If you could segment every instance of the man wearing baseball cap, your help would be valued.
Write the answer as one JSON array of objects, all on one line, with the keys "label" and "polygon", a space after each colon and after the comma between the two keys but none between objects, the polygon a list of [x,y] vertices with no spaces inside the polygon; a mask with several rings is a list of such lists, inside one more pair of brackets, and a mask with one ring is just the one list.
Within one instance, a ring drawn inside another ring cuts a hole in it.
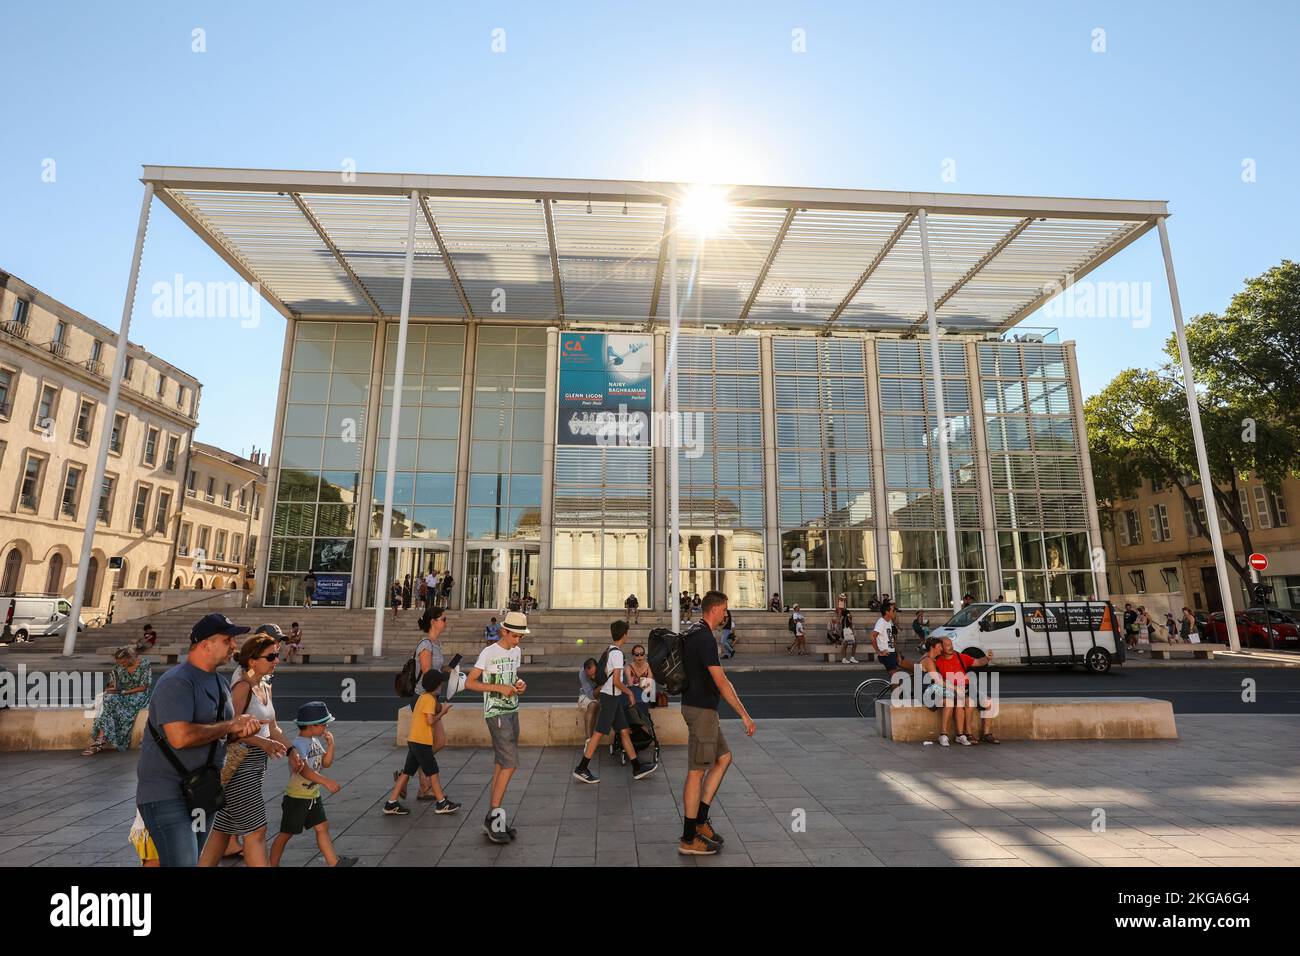
[{"label": "man wearing baseball cap", "polygon": [[517,676],[521,655],[519,644],[522,636],[530,633],[525,614],[510,610],[501,622],[499,639],[482,650],[465,683],[466,690],[483,693],[485,718],[494,749],[494,766],[490,791],[490,808],[482,829],[493,844],[509,843],[516,838],[515,828],[508,824],[502,805],[508,784],[518,764],[519,698],[526,690],[526,683]]},{"label": "man wearing baseball cap", "polygon": [[258,718],[247,714],[236,717],[225,680],[215,671],[231,659],[236,647],[235,639],[251,630],[236,624],[221,613],[211,613],[196,623],[190,635],[190,648],[185,661],[167,672],[155,683],[137,769],[137,807],[159,854],[160,866],[195,866],[212,822],[203,808],[191,810],[181,788],[183,776],[175,761],[188,773],[207,765],[220,769],[224,762],[227,736],[233,739],[253,734],[260,728]]}]

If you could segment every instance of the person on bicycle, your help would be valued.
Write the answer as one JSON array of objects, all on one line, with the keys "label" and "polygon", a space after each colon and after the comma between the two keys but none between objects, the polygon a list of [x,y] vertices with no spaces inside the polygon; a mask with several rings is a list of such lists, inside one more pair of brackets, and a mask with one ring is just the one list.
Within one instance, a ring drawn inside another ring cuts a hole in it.
[{"label": "person on bicycle", "polygon": [[887,671],[891,679],[898,670],[910,670],[912,664],[898,651],[896,642],[897,632],[895,621],[897,610],[892,601],[886,599],[881,601],[881,614],[874,627],[873,640],[879,662]]}]

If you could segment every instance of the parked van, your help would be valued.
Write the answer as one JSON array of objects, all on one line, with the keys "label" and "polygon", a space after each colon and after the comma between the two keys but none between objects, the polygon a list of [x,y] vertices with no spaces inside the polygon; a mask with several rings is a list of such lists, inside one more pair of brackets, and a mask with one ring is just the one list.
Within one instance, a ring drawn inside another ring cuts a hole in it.
[{"label": "parked van", "polygon": [[1125,659],[1125,645],[1120,633],[1115,612],[1109,602],[1013,602],[974,603],[962,609],[943,625],[934,629],[932,636],[951,638],[955,649],[976,656],[991,649],[994,664],[1083,664],[1091,673],[1106,673],[1113,664],[1122,664]]},{"label": "parked van", "polygon": [[[0,599],[0,607],[4,608],[5,631],[18,641],[26,641],[36,637],[55,635],[65,635],[68,616],[71,611],[70,601],[55,597],[14,595]],[[79,619],[78,632],[85,629],[84,619]]]}]

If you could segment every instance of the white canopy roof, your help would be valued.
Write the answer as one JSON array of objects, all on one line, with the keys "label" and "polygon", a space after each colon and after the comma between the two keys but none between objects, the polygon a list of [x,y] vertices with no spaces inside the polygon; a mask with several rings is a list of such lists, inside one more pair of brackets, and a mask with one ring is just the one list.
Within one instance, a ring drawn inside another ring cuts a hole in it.
[{"label": "white canopy roof", "polygon": [[[399,313],[410,192],[420,194],[411,317],[544,324],[613,321],[644,326],[667,321],[667,296],[662,289],[668,238],[680,209],[699,187],[683,183],[229,169],[145,166],[142,180],[247,281],[254,284],[288,318],[364,319]],[[708,237],[678,228],[678,256],[684,272],[683,318],[728,327],[906,330],[925,323],[925,297],[916,211],[927,210],[938,324],[953,329],[1004,330],[1031,313],[1069,281],[1076,281],[1150,229],[1168,212],[1165,202],[950,194],[760,186],[715,187],[726,217]]]}]

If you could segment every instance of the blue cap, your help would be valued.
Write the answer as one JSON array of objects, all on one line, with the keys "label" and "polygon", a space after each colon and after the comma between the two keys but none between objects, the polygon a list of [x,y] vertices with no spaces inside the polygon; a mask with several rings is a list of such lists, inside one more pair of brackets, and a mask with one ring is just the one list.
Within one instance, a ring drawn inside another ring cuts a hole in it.
[{"label": "blue cap", "polygon": [[191,632],[190,639],[192,644],[197,643],[218,634],[233,636],[241,635],[250,632],[250,627],[237,625],[222,613],[215,612],[205,616],[195,624]]},{"label": "blue cap", "polygon": [[321,701],[311,701],[299,706],[295,722],[299,727],[322,724],[326,724],[335,720],[325,703]]}]

